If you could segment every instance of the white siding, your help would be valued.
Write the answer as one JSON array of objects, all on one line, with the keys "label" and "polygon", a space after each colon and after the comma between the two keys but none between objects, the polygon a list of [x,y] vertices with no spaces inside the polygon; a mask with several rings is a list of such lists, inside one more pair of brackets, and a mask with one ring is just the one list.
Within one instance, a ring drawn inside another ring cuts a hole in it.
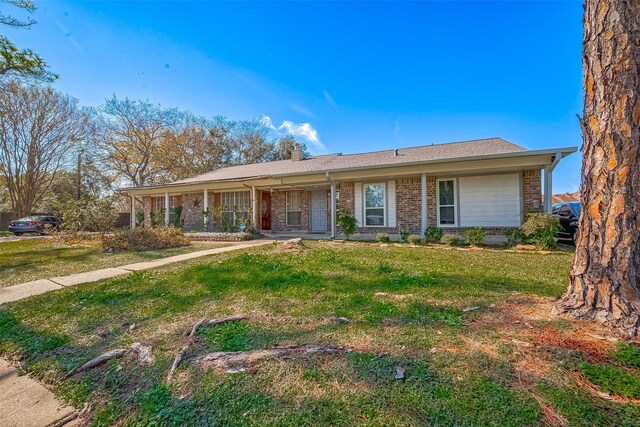
[{"label": "white siding", "polygon": [[387,182],[387,216],[388,214],[387,221],[387,227],[396,227],[396,180],[392,180]]},{"label": "white siding", "polygon": [[460,177],[458,186],[459,198],[460,226],[466,227],[475,226],[495,227],[508,226],[519,226],[521,222],[521,201],[519,175],[515,174],[466,177]]},{"label": "white siding", "polygon": [[354,215],[358,222],[358,226],[360,227],[364,226],[363,217],[363,211],[362,188],[362,183],[358,182],[354,182]]}]

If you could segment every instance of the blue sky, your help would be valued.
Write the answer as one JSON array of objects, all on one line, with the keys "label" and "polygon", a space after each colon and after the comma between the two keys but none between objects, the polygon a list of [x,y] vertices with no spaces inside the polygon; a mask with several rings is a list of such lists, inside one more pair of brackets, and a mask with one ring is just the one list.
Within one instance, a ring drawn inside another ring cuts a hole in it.
[{"label": "blue sky", "polygon": [[[208,116],[222,115],[234,120],[268,116],[276,128],[294,131],[316,153],[349,153],[498,136],[532,149],[582,144],[576,115],[582,111],[582,70],[581,66],[582,6],[580,2],[339,2],[239,3],[166,1],[162,2],[36,1],[39,7],[35,14],[38,24],[29,30],[9,30],[6,34],[22,47],[30,47],[42,54],[60,77],[54,86],[78,98],[82,105],[98,105],[111,96],[138,98]],[[564,160],[555,171],[554,192],[576,191],[580,180],[580,155],[576,154]]]}]

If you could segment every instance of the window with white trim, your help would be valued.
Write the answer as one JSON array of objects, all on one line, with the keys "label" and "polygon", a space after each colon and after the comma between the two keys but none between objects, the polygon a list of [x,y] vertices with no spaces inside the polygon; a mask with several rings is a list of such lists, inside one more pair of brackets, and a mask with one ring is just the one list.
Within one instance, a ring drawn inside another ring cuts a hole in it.
[{"label": "window with white trim", "polygon": [[384,226],[386,222],[385,213],[385,184],[367,184],[364,186],[365,200],[365,226]]},{"label": "window with white trim", "polygon": [[221,193],[221,205],[223,206],[222,215],[223,229],[229,229],[237,227],[243,219],[248,220],[249,204],[249,191],[244,191],[242,192],[225,192]]},{"label": "window with white trim", "polygon": [[301,206],[302,204],[302,191],[291,191],[286,193],[286,226],[301,226],[302,212]]},{"label": "window with white trim", "polygon": [[451,180],[438,180],[438,219],[439,225],[456,225],[455,216],[456,209],[455,196],[455,182],[452,178]]}]

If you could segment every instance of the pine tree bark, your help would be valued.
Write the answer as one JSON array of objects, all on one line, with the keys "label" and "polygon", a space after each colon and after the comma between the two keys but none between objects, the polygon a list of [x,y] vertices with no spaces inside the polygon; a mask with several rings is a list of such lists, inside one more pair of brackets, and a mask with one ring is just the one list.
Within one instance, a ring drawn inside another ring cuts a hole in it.
[{"label": "pine tree bark", "polygon": [[565,313],[576,318],[597,320],[616,329],[627,337],[637,336],[640,323],[640,0],[585,0],[583,24],[584,114],[581,123],[584,141],[581,198],[582,212],[580,217],[575,259],[567,292],[554,306],[555,313]]}]

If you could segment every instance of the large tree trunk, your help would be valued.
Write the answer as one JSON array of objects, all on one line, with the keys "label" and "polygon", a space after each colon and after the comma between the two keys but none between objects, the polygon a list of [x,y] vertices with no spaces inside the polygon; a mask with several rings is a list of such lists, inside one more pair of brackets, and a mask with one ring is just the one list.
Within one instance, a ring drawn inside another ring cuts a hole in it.
[{"label": "large tree trunk", "polygon": [[576,244],[576,255],[567,292],[555,306],[556,313],[566,313],[573,317],[600,321],[618,330],[628,337],[637,336],[640,323],[640,51],[640,0],[585,0],[583,48],[584,87],[584,116],[581,122],[584,141],[581,197],[582,211],[579,222],[579,233]]}]

